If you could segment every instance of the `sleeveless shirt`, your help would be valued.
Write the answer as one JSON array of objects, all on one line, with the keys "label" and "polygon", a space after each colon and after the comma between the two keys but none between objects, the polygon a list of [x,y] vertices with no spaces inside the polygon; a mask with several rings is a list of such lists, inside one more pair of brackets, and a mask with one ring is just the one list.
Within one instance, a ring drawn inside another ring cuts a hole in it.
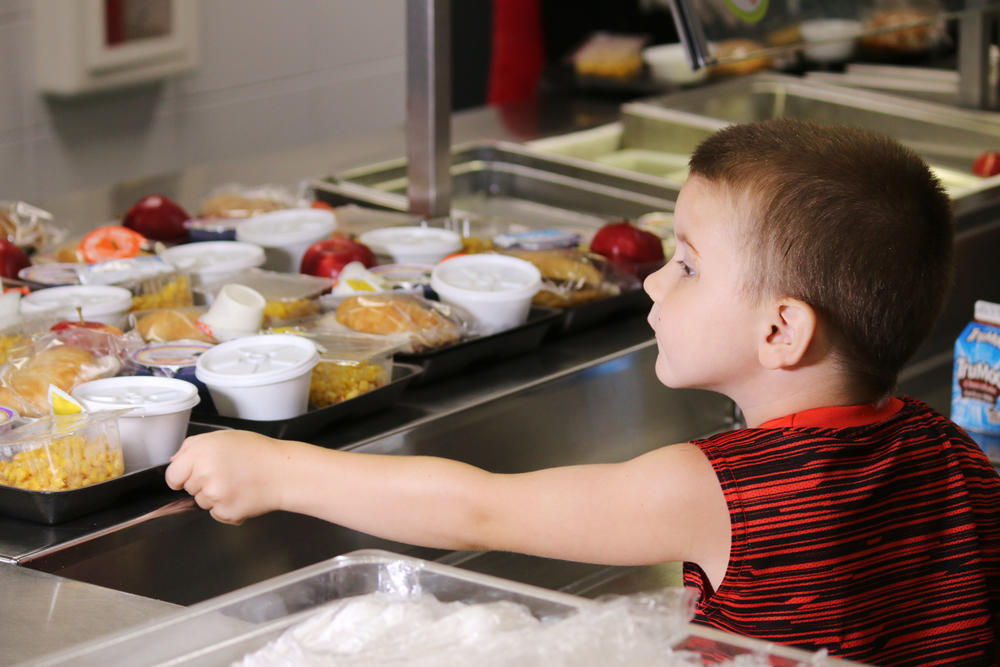
[{"label": "sleeveless shirt", "polygon": [[1000,478],[980,448],[956,425],[918,400],[891,398],[884,407],[858,406],[823,408],[693,442],[709,459],[721,484],[730,513],[732,530],[730,560],[722,583],[716,592],[696,564],[685,563],[684,583],[700,597],[694,621],[727,631],[810,650],[829,649],[830,655],[878,665],[1000,665]]}]

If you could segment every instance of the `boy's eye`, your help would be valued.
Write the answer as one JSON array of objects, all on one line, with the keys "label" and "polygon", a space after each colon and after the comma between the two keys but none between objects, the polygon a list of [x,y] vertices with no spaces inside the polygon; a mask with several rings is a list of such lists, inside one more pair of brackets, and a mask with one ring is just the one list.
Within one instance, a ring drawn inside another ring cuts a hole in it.
[{"label": "boy's eye", "polygon": [[689,266],[682,260],[675,260],[679,267],[683,275],[688,277],[694,275],[694,270]]}]

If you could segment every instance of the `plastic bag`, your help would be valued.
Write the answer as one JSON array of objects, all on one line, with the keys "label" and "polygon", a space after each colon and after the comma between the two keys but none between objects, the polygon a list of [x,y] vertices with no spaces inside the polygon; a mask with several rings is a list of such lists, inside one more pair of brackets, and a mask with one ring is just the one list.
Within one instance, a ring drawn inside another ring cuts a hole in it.
[{"label": "plastic bag", "polygon": [[412,353],[426,352],[456,343],[464,337],[475,333],[473,320],[467,313],[455,307],[435,302],[413,294],[389,292],[350,296],[340,301],[333,312],[322,316],[311,324],[311,328],[321,331],[335,331],[347,329],[363,333],[384,336],[400,342],[402,351]]},{"label": "plastic bag", "polygon": [[287,189],[276,185],[247,186],[234,183],[219,186],[211,190],[201,203],[198,214],[199,218],[247,218],[263,213],[301,206],[308,206],[308,203],[304,203]]},{"label": "plastic bag", "polygon": [[142,345],[141,337],[131,332],[127,334],[81,327],[73,327],[54,332],[48,332],[35,339],[30,347],[17,347],[0,368],[0,405],[11,407],[24,417],[36,417],[50,413],[48,390],[50,383],[68,394],[82,382],[116,375],[125,368],[131,353]]},{"label": "plastic bag", "polygon": [[533,304],[540,306],[555,307],[574,306],[618,295],[624,291],[636,290],[640,287],[638,279],[617,268],[602,257],[572,249],[534,250],[511,249],[502,252],[528,261],[535,265],[542,275],[543,287],[534,297]]},{"label": "plastic bag", "polygon": [[49,212],[22,201],[0,201],[0,234],[16,245],[27,250],[43,251],[61,242],[67,235],[67,230],[54,224],[53,215]]},{"label": "plastic bag", "polygon": [[134,331],[140,335],[145,342],[167,342],[183,340],[191,340],[210,343],[219,342],[197,322],[198,318],[208,310],[204,307],[187,307],[185,308],[168,308],[139,311],[135,311],[130,314],[130,321]]}]

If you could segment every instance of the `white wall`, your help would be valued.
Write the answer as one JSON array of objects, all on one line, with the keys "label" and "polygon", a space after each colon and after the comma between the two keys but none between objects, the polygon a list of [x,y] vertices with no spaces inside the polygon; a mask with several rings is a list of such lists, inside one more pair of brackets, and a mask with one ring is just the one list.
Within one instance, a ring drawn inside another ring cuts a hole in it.
[{"label": "white wall", "polygon": [[160,83],[71,100],[47,99],[37,93],[34,82],[34,30],[31,0],[0,0],[0,198],[40,201],[74,190],[122,182],[209,162],[247,158],[277,150],[402,125],[405,113],[405,0],[199,0],[201,64],[194,72]]}]

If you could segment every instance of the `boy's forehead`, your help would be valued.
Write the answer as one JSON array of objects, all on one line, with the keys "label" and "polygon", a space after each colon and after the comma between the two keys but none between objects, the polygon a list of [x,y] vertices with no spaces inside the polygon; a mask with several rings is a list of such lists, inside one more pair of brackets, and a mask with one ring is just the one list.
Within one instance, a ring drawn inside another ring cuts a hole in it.
[{"label": "boy's forehead", "polygon": [[693,175],[682,186],[675,209],[675,231],[679,237],[696,236],[710,227],[719,232],[727,232],[726,236],[735,240],[741,232],[745,218],[742,212],[750,203],[747,199],[728,185]]}]

